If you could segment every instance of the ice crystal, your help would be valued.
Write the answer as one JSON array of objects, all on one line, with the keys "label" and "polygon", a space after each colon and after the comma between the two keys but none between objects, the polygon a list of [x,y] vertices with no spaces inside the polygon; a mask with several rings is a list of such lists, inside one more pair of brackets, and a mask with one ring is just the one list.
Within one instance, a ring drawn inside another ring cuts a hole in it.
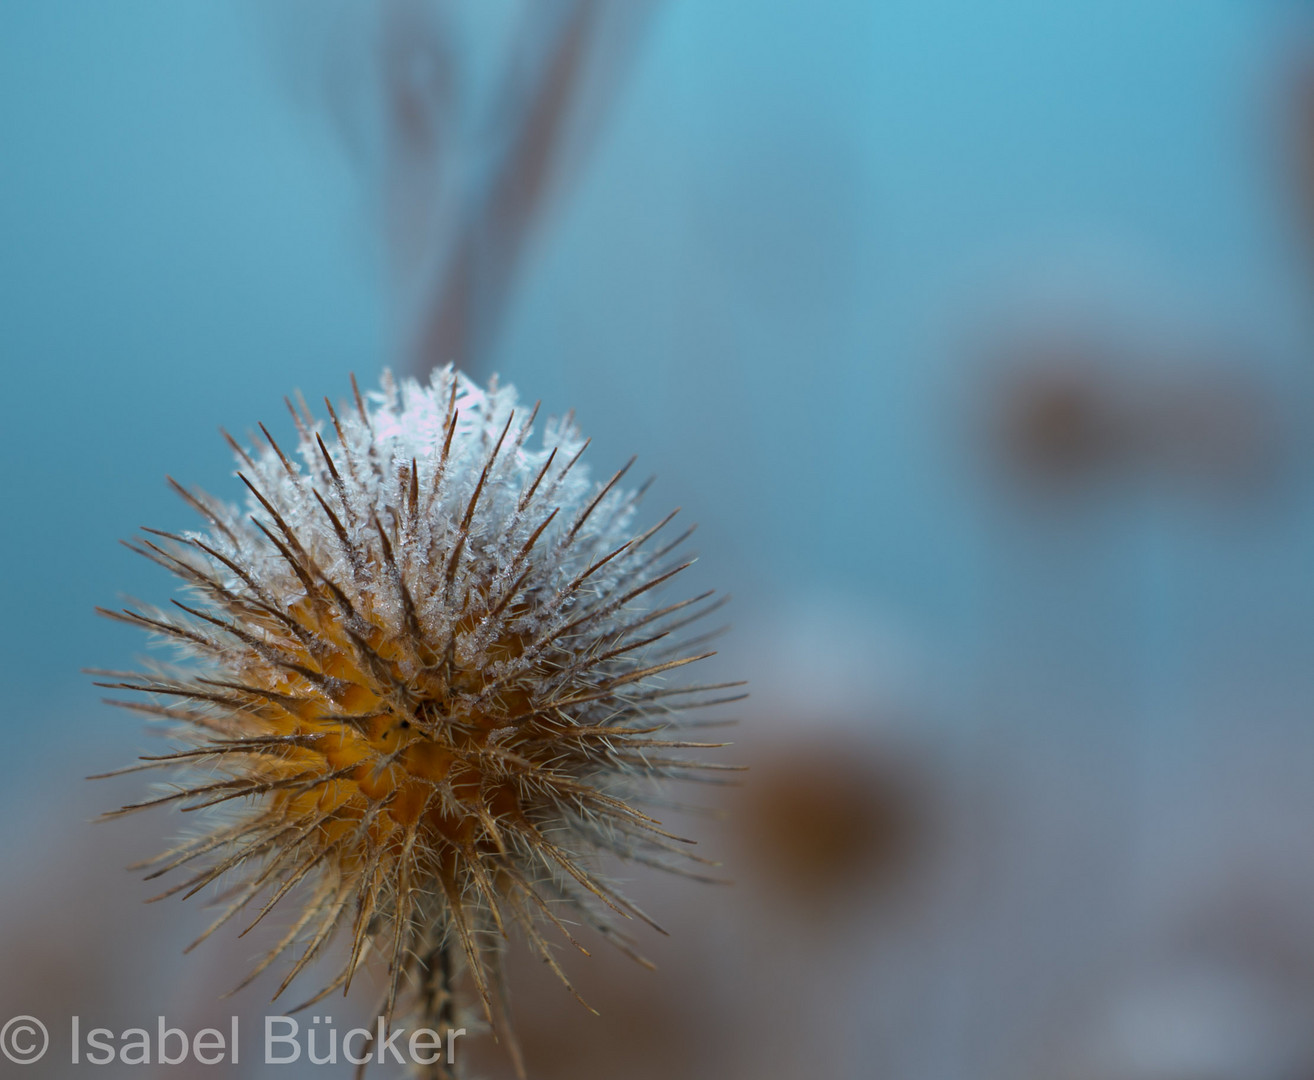
[{"label": "ice crystal", "polygon": [[167,803],[205,812],[205,827],[146,865],[154,878],[189,864],[199,870],[161,895],[192,894],[225,876],[237,884],[203,939],[243,911],[253,925],[287,898],[297,913],[245,982],[287,954],[289,967],[278,993],[337,936],[343,937],[341,967],[313,1001],[341,988],[373,954],[386,968],[383,1016],[401,1010],[435,1026],[459,1013],[463,985],[512,1053],[500,959],[513,926],[565,982],[549,937],[556,933],[578,946],[566,922],[580,919],[638,958],[615,918],[651,921],[602,874],[596,856],[604,851],[674,869],[693,854],[643,809],[650,782],[702,775],[685,750],[712,745],[673,737],[688,709],[714,703],[725,685],[670,685],[664,674],[706,656],[678,632],[717,605],[710,593],[659,607],[654,593],[689,563],[673,555],[689,534],[662,540],[673,513],[640,533],[633,524],[642,492],[622,486],[628,465],[602,484],[591,481],[581,457],[587,445],[570,419],[548,423],[539,448],[528,445],[538,407],[521,416],[511,387],[481,388],[448,366],[426,385],[384,377],[382,389],[336,411],[326,398],[327,422],[289,404],[299,434],[298,462],[265,432],[258,449],[232,444],[248,494],[246,514],[173,483],[208,527],[181,535],[156,532],[132,547],[185,581],[190,596],[169,613],[149,608],[104,613],[172,641],[183,658],[107,684],[148,698],[117,703],[160,720],[180,745],[133,768],[186,768],[182,781],[115,814]]}]

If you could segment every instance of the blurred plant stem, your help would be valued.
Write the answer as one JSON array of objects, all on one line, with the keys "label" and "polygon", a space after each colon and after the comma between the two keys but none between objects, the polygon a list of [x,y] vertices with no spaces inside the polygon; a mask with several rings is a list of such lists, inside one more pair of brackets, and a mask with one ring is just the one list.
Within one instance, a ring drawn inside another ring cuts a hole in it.
[{"label": "blurred plant stem", "polygon": [[510,48],[499,62],[488,101],[476,101],[477,123],[461,123],[469,117],[470,80],[461,76],[469,58],[456,39],[452,7],[423,0],[392,0],[381,8],[378,42],[384,130],[381,186],[389,267],[401,301],[403,366],[423,379],[433,367],[452,361],[477,380],[487,378],[497,334],[535,232],[541,231],[564,190],[576,179],[617,93],[655,0],[607,4],[599,0],[539,0],[521,5],[512,24]]}]

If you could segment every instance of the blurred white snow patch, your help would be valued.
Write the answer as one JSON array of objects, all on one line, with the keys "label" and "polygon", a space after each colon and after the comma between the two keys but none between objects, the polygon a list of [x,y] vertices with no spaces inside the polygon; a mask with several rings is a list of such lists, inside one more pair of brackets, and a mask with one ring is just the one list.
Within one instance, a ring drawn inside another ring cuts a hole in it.
[{"label": "blurred white snow patch", "polygon": [[1088,1043],[1082,1058],[1094,1068],[1094,1074],[1112,1080],[1173,1080],[1180,1077],[1225,1080],[1282,1080],[1306,1076],[1314,1065],[1314,1048],[1307,1029],[1307,1002],[1261,974],[1202,960],[1182,962],[1144,975],[1107,1003],[1102,1019],[1087,1033]]},{"label": "blurred white snow patch", "polygon": [[925,686],[919,654],[906,633],[883,621],[870,605],[838,594],[813,592],[786,598],[769,610],[754,610],[747,619],[735,618],[734,633],[727,638],[725,668],[748,680],[753,702],[754,726],[777,724],[794,728],[802,721],[846,728],[859,732],[900,729],[925,709]]}]

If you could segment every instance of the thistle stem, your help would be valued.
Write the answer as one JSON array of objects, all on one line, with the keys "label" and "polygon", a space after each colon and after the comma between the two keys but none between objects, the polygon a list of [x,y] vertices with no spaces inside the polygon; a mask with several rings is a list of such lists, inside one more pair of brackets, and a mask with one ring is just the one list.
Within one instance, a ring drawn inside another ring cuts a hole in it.
[{"label": "thistle stem", "polygon": [[[425,957],[423,964],[425,971],[423,1006],[424,1022],[440,1033],[448,1032],[455,1026],[454,967],[451,942],[444,941],[433,947]],[[449,1050],[435,1062],[421,1067],[418,1075],[427,1080],[459,1080],[460,1070]]]}]

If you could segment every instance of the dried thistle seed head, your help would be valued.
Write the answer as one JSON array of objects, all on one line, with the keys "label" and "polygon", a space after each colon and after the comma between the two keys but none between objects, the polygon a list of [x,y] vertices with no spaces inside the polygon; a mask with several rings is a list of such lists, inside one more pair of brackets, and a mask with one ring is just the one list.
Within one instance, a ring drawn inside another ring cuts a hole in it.
[{"label": "dried thistle seed head", "polygon": [[207,828],[151,862],[152,878],[187,866],[192,873],[166,892],[191,895],[222,876],[237,879],[236,891],[201,940],[242,912],[252,924],[282,902],[300,905],[287,930],[246,981],[286,954],[290,965],[279,992],[338,934],[346,938],[342,967],[321,994],[349,989],[354,971],[374,953],[388,965],[383,1015],[402,1009],[437,1025],[452,1016],[456,986],[471,985],[489,1022],[510,1048],[498,959],[513,924],[563,979],[545,930],[574,943],[562,920],[580,917],[629,952],[612,919],[648,918],[599,873],[594,856],[605,851],[674,869],[692,853],[643,809],[646,781],[697,777],[709,764],[687,759],[689,750],[717,744],[682,741],[671,733],[690,708],[725,700],[724,687],[671,684],[665,674],[706,656],[679,631],[716,606],[708,594],[661,606],[655,592],[687,564],[675,552],[688,533],[667,540],[668,517],[640,533],[632,524],[641,493],[621,486],[628,465],[604,483],[592,482],[580,457],[587,444],[569,420],[548,423],[541,449],[528,445],[537,408],[521,415],[510,387],[483,390],[448,366],[426,386],[384,378],[382,390],[328,413],[324,422],[289,404],[299,435],[299,463],[268,437],[258,449],[234,445],[250,516],[173,484],[209,524],[205,532],[150,535],[133,548],[183,579],[191,596],[169,610],[103,612],[161,636],[179,649],[183,661],[102,685],[148,695],[120,704],[159,720],[181,745],[137,768],[186,768],[185,781],[115,814],[170,802],[204,813]]}]

